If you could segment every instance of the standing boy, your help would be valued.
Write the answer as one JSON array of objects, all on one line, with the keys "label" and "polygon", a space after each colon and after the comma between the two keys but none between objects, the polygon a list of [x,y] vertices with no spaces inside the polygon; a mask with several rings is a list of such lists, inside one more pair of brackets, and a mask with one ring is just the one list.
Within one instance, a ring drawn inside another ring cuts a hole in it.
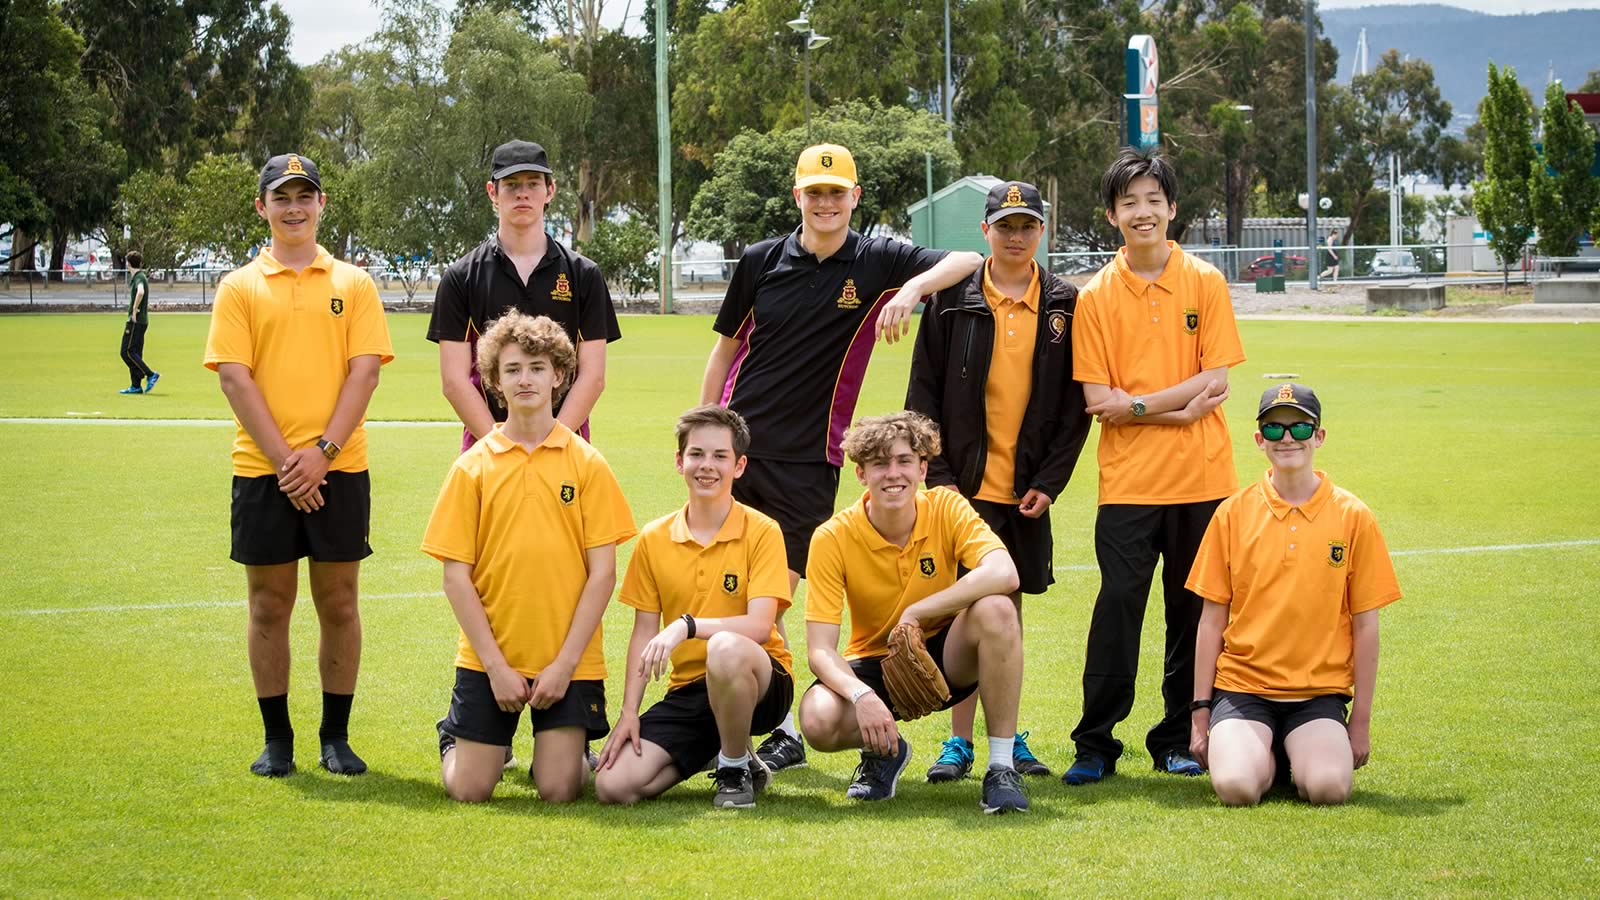
[{"label": "standing boy", "polygon": [[1082,718],[1073,733],[1077,757],[1062,780],[1077,786],[1112,775],[1123,748],[1111,732],[1132,710],[1142,625],[1155,565],[1162,559],[1166,636],[1162,688],[1165,716],[1147,734],[1146,745],[1157,771],[1196,776],[1202,769],[1188,754],[1188,705],[1192,688],[1194,637],[1202,601],[1183,586],[1197,547],[1217,503],[1237,488],[1229,435],[1221,406],[1228,393],[1228,368],[1244,361],[1226,281],[1214,267],[1187,254],[1165,234],[1176,209],[1177,176],[1164,158],[1126,148],[1104,174],[1101,184],[1107,220],[1121,232],[1125,246],[1081,291],[1072,335],[1074,378],[1082,383],[1088,411],[1099,419],[1099,505],[1094,538],[1102,582],[1090,624],[1084,673]]},{"label": "standing boy", "polygon": [[509,308],[558,322],[577,350],[577,370],[556,410],[557,420],[587,438],[587,421],[605,386],[606,344],[622,336],[605,279],[594,262],[564,246],[546,232],[545,212],[557,188],[544,147],[515,139],[494,149],[486,191],[499,219],[496,233],[446,268],[437,288],[427,339],[438,344],[442,391],[464,425],[463,451],[508,417],[505,405],[482,385],[474,354],[479,336]]},{"label": "standing boy", "polygon": [[[623,712],[601,756],[595,790],[602,803],[631,803],[660,794],[714,762],[716,808],[751,808],[767,780],[767,770],[750,753],[750,735],[770,733],[788,712],[793,699],[792,659],[775,627],[776,615],[790,603],[782,534],[774,521],[732,499],[733,485],[745,467],[750,434],[741,416],[723,407],[708,404],[688,411],[678,419],[676,465],[690,492],[686,506],[644,527],[620,592],[621,601],[635,608],[635,626],[629,647]],[[647,682],[671,666],[671,682],[666,696],[641,716],[639,710]]]},{"label": "standing boy", "polygon": [[454,688],[448,715],[437,723],[443,784],[450,798],[464,802],[487,802],[502,774],[523,708],[529,708],[534,744],[531,774],[540,796],[547,802],[569,802],[580,796],[587,774],[584,751],[588,741],[606,735],[602,617],[615,583],[616,546],[636,534],[627,503],[604,457],[556,418],[555,408],[576,367],[576,353],[561,327],[549,319],[512,312],[499,317],[478,342],[476,357],[481,383],[507,407],[508,417],[455,460],[446,478],[425,532],[422,550],[443,562],[444,591],[460,627]]},{"label": "standing boy", "polygon": [[[1033,260],[1043,236],[1044,206],[1038,189],[1030,184],[1014,181],[997,183],[989,192],[981,228],[991,251],[987,263],[964,283],[942,291],[923,311],[905,406],[931,418],[939,426],[942,452],[929,460],[927,485],[959,491],[1004,543],[1018,570],[1021,587],[1011,595],[1021,620],[1021,594],[1043,594],[1054,581],[1049,508],[1069,480],[1090,428],[1082,392],[1072,380],[1072,326],[1077,294],[1075,286],[1039,268]],[[952,709],[952,732],[926,777],[933,783],[964,778],[974,762],[973,734],[976,698],[970,697]],[[1015,766],[1022,774],[1048,776],[1051,772],[1030,750],[1021,732],[1012,751]]]},{"label": "standing boy", "polygon": [[267,744],[250,771],[279,778],[295,771],[288,701],[290,619],[296,601],[299,558],[308,557],[311,592],[320,623],[319,668],[323,690],[320,765],[336,774],[362,774],[367,767],[348,745],[348,722],[360,662],[361,630],[356,596],[360,561],[369,555],[370,490],[363,419],[381,368],[394,357],[382,307],[372,280],[364,271],[336,259],[316,242],[316,227],[327,200],[316,165],[305,156],[288,154],[272,157],[260,172],[255,210],[270,225],[271,243],[248,264],[226,276],[217,291],[203,362],[217,373],[238,425],[233,447],[232,559],[246,566],[249,600],[249,657]]},{"label": "standing boy", "polygon": [[[1254,439],[1271,466],[1264,478],[1222,502],[1209,525],[1186,586],[1207,600],[1199,625],[1195,663],[1191,750],[1202,766],[1208,765],[1216,795],[1227,806],[1252,805],[1290,768],[1300,797],[1317,804],[1342,804],[1352,791],[1353,771],[1369,761],[1371,720],[1379,651],[1378,609],[1402,597],[1386,545],[1370,508],[1314,467],[1314,455],[1325,439],[1319,398],[1308,386],[1286,382],[1262,394]],[[1346,705],[1354,695],[1354,708],[1346,722]]]},{"label": "standing boy", "polygon": [[[754,243],[741,255],[714,327],[719,336],[707,362],[700,403],[719,403],[742,414],[753,436],[746,471],[735,486],[735,498],[776,519],[783,532],[792,591],[805,571],[812,532],[833,513],[843,456],[841,441],[854,410],[876,335],[892,343],[909,331],[911,314],[921,297],[961,282],[983,262],[979,253],[932,251],[882,237],[865,238],[849,226],[862,193],[852,155],[843,146],[823,144],[805,148],[797,161],[793,195],[803,221],[795,232]],[[758,752],[772,771],[805,764],[805,748],[789,715]]]},{"label": "standing boy", "polygon": [[[868,802],[892,798],[913,750],[894,722],[904,717],[886,688],[884,670],[891,632],[903,622],[919,626],[927,651],[951,693],[946,708],[979,691],[987,722],[989,766],[983,781],[980,807],[989,814],[1029,809],[1012,757],[1023,666],[1020,620],[1008,595],[1018,589],[1018,574],[1004,546],[963,497],[951,490],[918,491],[940,449],[935,424],[915,412],[905,411],[858,421],[844,443],[866,491],[860,500],[819,527],[813,539],[807,576],[810,583],[806,612],[809,663],[817,679],[800,703],[803,730],[813,747],[824,752],[861,748],[861,760],[847,796]],[[837,648],[844,607],[848,606],[852,634],[843,656]]]},{"label": "standing boy", "polygon": [[161,376],[146,364],[142,357],[146,333],[148,329],[148,303],[149,287],[148,276],[143,270],[142,254],[137,250],[128,252],[126,259],[129,271],[129,281],[130,301],[127,320],[121,345],[121,357],[129,369],[131,386],[121,390],[120,394],[138,394],[151,392]]}]

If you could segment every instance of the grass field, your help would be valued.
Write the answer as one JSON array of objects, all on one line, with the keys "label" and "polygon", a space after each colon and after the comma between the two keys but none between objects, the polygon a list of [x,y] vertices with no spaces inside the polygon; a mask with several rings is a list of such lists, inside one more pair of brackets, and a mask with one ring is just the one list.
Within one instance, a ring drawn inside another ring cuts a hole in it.
[{"label": "grass field", "polygon": [[[861,808],[842,798],[856,757],[812,753],[810,768],[781,774],[753,812],[713,812],[703,777],[635,809],[541,805],[523,772],[505,781],[492,805],[452,805],[439,788],[433,723],[447,707],[456,634],[436,564],[416,547],[458,434],[445,424],[371,429],[375,556],[363,567],[364,664],[351,735],[373,772],[351,781],[316,770],[315,620],[306,597],[296,621],[292,705],[298,728],[300,775],[274,782],[248,775],[261,734],[246,664],[242,569],[227,560],[230,425],[62,423],[69,416],[217,420],[228,415],[214,376],[199,367],[206,318],[174,313],[155,317],[146,356],[164,375],[156,395],[122,398],[118,315],[16,316],[0,320],[0,450],[7,460],[0,497],[0,706],[5,742],[0,774],[0,895],[975,895],[1590,895],[1600,892],[1599,834],[1600,532],[1600,325],[1403,322],[1242,322],[1249,362],[1235,370],[1229,411],[1241,479],[1256,479],[1265,465],[1248,436],[1264,373],[1296,372],[1323,396],[1329,437],[1317,462],[1376,510],[1407,597],[1385,611],[1371,766],[1359,771],[1350,805],[1320,810],[1277,796],[1255,810],[1222,809],[1206,782],[1152,774],[1141,735],[1159,713],[1159,599],[1147,621],[1138,705],[1118,734],[1131,746],[1117,778],[1088,788],[1030,781],[1031,814],[993,819],[977,811],[978,781],[934,787],[920,782],[948,723],[937,715],[906,727],[917,754],[895,801]],[[710,334],[708,318],[624,318],[594,430],[642,523],[675,507],[684,490],[671,468],[671,420],[694,401]],[[1096,471],[1092,442],[1054,512],[1058,586],[1029,604],[1023,720],[1038,756],[1059,769],[1069,760],[1087,622],[1098,583],[1090,544]],[[372,420],[448,421],[421,315],[390,316],[396,351],[370,410]],[[878,350],[859,411],[898,407],[910,354],[905,344]],[[631,611],[614,603],[605,622],[614,721]],[[847,471],[841,504],[860,490]]]}]

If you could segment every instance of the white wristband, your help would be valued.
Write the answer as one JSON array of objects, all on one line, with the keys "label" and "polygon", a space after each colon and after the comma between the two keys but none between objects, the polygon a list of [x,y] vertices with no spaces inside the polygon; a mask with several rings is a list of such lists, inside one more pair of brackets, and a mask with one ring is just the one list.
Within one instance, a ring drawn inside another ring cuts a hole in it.
[{"label": "white wristband", "polygon": [[850,702],[853,704],[857,703],[863,696],[873,692],[872,688],[864,685],[852,693],[849,698]]}]

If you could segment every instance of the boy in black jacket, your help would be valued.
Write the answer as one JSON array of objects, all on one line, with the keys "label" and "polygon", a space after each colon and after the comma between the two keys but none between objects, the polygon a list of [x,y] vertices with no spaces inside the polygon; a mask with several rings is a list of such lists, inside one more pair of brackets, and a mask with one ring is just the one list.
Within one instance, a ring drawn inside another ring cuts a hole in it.
[{"label": "boy in black jacket", "polygon": [[[1044,209],[1038,189],[1030,184],[1014,181],[998,183],[989,193],[982,228],[992,252],[985,265],[964,282],[940,292],[924,310],[916,342],[906,405],[939,424],[943,452],[929,461],[926,485],[960,491],[1001,538],[1017,565],[1021,589],[1011,596],[1020,613],[1022,593],[1043,594],[1053,582],[1053,546],[1047,509],[1069,480],[1088,433],[1090,421],[1080,389],[1072,381],[1071,326],[1077,295],[1076,287],[1041,269],[1033,261],[1043,235]],[[972,736],[975,705],[970,699],[952,709],[952,735],[926,776],[930,782],[959,780],[969,772],[974,758]],[[1051,771],[1028,750],[1025,732],[1017,734],[1013,755],[1018,772],[1046,777]]]}]

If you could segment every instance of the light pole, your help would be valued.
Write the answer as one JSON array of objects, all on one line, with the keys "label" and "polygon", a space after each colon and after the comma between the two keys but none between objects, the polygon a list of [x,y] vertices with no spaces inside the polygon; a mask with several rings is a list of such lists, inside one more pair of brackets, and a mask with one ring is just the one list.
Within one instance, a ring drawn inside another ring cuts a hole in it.
[{"label": "light pole", "polygon": [[807,18],[803,15],[786,23],[791,30],[806,36],[803,50],[805,79],[805,117],[807,144],[811,144],[811,97],[809,63],[809,54],[812,48],[819,48],[830,42],[831,38],[817,33],[812,29]]},{"label": "light pole", "polygon": [[1308,289],[1315,292],[1318,288],[1318,268],[1314,263],[1317,241],[1317,212],[1319,203],[1317,190],[1318,154],[1316,94],[1316,55],[1315,0],[1306,0],[1303,12],[1303,25],[1305,40],[1306,145],[1307,216],[1306,223],[1308,250]]},{"label": "light pole", "polygon": [[944,57],[943,110],[947,133],[947,139],[953,141],[953,95],[951,74],[950,13],[950,0],[945,0],[944,9]]}]

